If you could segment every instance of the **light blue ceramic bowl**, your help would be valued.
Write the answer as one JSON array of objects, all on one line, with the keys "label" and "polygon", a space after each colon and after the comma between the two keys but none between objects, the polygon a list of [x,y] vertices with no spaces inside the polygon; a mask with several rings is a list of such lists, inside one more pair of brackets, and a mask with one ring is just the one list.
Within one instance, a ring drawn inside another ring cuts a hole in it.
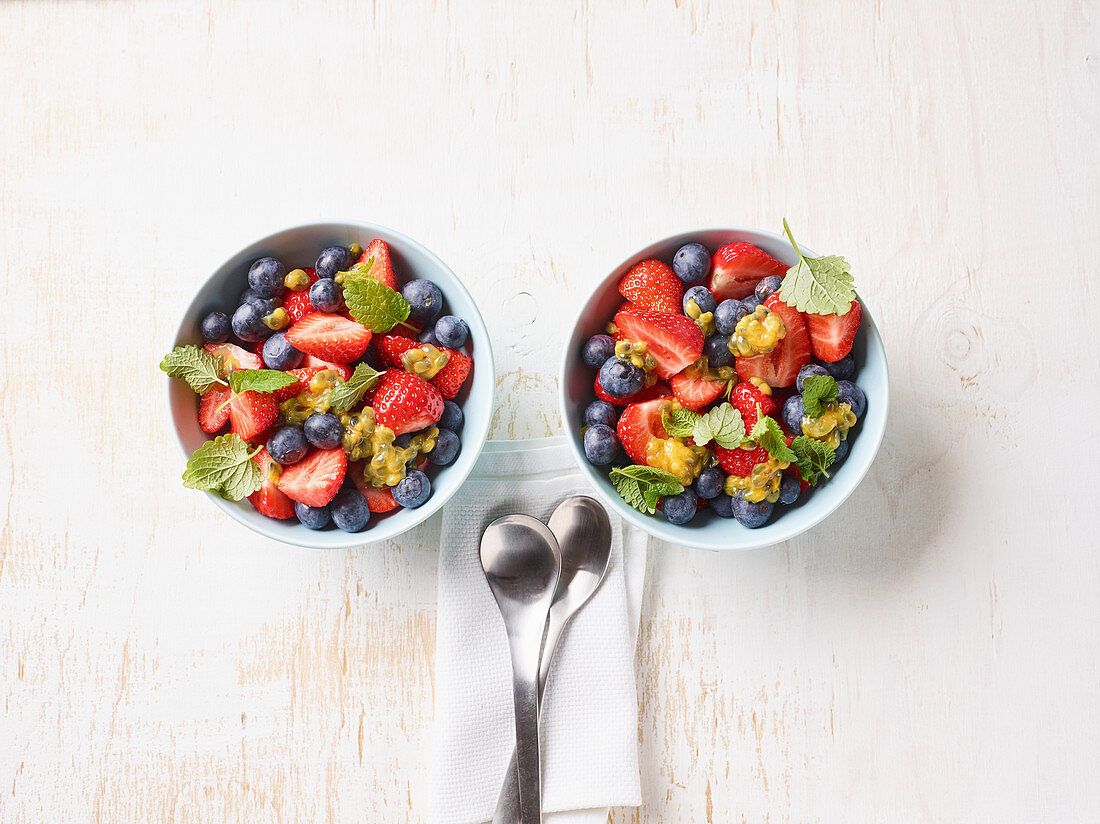
[{"label": "light blue ceramic bowl", "polygon": [[[227,312],[235,308],[240,294],[247,286],[246,277],[249,266],[257,258],[270,255],[281,259],[288,267],[311,266],[322,249],[330,245],[366,244],[378,237],[388,244],[395,270],[401,282],[415,278],[428,278],[440,288],[446,301],[446,311],[467,320],[471,335],[466,349],[475,361],[471,376],[457,400],[465,415],[459,456],[451,466],[431,470],[432,494],[426,503],[415,509],[398,509],[385,515],[374,515],[364,531],[351,534],[331,527],[322,531],[309,530],[295,519],[280,521],[258,514],[246,500],[236,504],[206,492],[208,499],[234,519],[266,537],[289,544],[320,549],[346,548],[394,538],[432,516],[454,495],[472,469],[485,442],[492,416],[495,381],[493,356],[487,329],[474,301],[457,276],[441,259],[416,241],[391,229],[370,223],[341,221],[311,224],[287,229],[258,240],[231,256],[205,282],[183,316],[173,344],[202,343],[197,324],[205,314],[216,309]],[[182,381],[168,379],[168,404],[184,459],[211,437],[202,432],[196,420],[197,397]],[[186,489],[180,484],[179,495],[200,494]]]},{"label": "light blue ceramic bowl", "polygon": [[581,308],[563,355],[560,373],[560,404],[566,433],[578,463],[605,502],[624,519],[652,535],[673,544],[720,551],[757,549],[781,543],[815,526],[840,506],[866,475],[882,441],[888,413],[889,381],[884,347],[868,307],[863,303],[863,320],[853,349],[858,365],[856,380],[867,396],[867,411],[850,435],[851,453],[829,480],[791,506],[778,505],[766,526],[749,530],[732,519],[722,519],[706,511],[684,526],[669,524],[659,513],[650,517],[625,504],[607,478],[607,468],[594,467],[585,458],[581,434],[584,408],[595,398],[593,392],[594,371],[581,360],[582,346],[589,336],[601,332],[623,300],[617,289],[618,281],[629,268],[644,259],[655,258],[670,262],[675,251],[687,242],[700,242],[713,252],[729,242],[746,241],[755,244],[779,260],[793,265],[797,256],[786,238],[774,233],[742,228],[714,228],[681,233],[657,242],[628,257],[604,279]]}]

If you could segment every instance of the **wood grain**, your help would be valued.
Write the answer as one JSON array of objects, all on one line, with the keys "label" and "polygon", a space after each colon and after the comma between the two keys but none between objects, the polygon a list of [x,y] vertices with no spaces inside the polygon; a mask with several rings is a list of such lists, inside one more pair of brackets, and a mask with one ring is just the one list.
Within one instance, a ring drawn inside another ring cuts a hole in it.
[{"label": "wood grain", "polygon": [[556,363],[574,308],[596,279],[634,249],[678,229],[726,224],[776,228],[784,215],[811,247],[847,255],[886,341],[894,381],[890,428],[871,476],[822,528],[777,548],[730,557],[659,546],[651,562],[639,649],[644,806],[611,813],[612,822],[1085,821],[1099,817],[1100,549],[1094,525],[1100,453],[1086,423],[1100,401],[1097,385],[1098,126],[1098,3],[682,2],[548,4],[187,1],[22,3],[0,4],[0,245],[4,252],[0,442],[0,821],[422,821],[432,727],[436,522],[391,543],[338,554],[289,549],[248,534],[181,486],[155,367],[195,286],[234,249],[276,227],[332,216],[375,220],[421,239],[463,276],[491,325],[499,373],[494,438],[556,433]]}]

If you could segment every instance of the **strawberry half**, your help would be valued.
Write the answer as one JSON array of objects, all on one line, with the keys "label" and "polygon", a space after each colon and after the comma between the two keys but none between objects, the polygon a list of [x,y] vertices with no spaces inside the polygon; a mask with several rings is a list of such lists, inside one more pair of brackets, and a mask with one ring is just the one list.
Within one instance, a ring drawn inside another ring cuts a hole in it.
[{"label": "strawberry half", "polygon": [[249,390],[233,397],[228,406],[228,412],[231,423],[231,430],[245,440],[251,440],[265,431],[278,418],[279,408],[273,395]]},{"label": "strawberry half", "polygon": [[295,501],[311,506],[323,506],[328,504],[335,496],[343,483],[347,468],[347,455],[341,447],[325,450],[314,450],[298,463],[284,469],[278,481],[278,489]]},{"label": "strawberry half", "polygon": [[279,467],[270,456],[265,448],[261,448],[259,452],[251,458],[260,465],[263,479],[263,484],[259,490],[249,495],[248,500],[260,514],[277,519],[288,519],[295,516],[294,502],[278,488],[278,475],[273,479],[272,465]]},{"label": "strawberry half", "polygon": [[763,415],[768,416],[777,410],[777,406],[773,398],[763,393],[752,383],[746,381],[736,384],[730,395],[730,402],[740,413],[744,423],[746,435],[758,421],[756,410],[758,404]]},{"label": "strawberry half", "polygon": [[283,308],[287,311],[292,323],[296,323],[306,316],[315,313],[316,311],[309,297],[309,289],[298,292],[289,292],[284,299],[283,304]]},{"label": "strawberry half", "polygon": [[668,396],[672,394],[671,390],[668,384],[662,381],[658,381],[650,387],[645,387],[633,395],[623,398],[618,398],[610,395],[602,387],[597,376],[594,385],[594,390],[597,397],[618,407],[624,407],[632,403],[640,402]]},{"label": "strawberry half", "polygon": [[656,363],[655,371],[659,378],[669,379],[700,358],[704,343],[704,337],[699,327],[691,319],[679,314],[670,314],[640,309],[628,303],[616,315],[613,322],[626,340],[643,341],[648,345],[648,353]]},{"label": "strawberry half", "polygon": [[[473,366],[473,359],[464,353],[443,347],[437,347],[450,356],[447,365],[431,379],[430,383],[436,387],[445,399],[453,399],[459,393]],[[384,363],[402,369],[401,356],[409,350],[423,346],[421,342],[397,335],[387,334],[376,339],[376,345]]]},{"label": "strawberry half", "polygon": [[735,357],[735,367],[738,377],[744,382],[755,376],[774,387],[786,387],[794,384],[799,370],[810,361],[810,340],[801,313],[781,301],[777,293],[768,297],[763,305],[780,316],[786,329],[785,336],[771,353],[746,357]]},{"label": "strawberry half", "polygon": [[672,391],[683,407],[698,412],[721,397],[726,387],[726,381],[713,381],[697,376],[690,376],[686,374],[695,370],[686,369],[671,378],[670,383]]},{"label": "strawberry half", "polygon": [[224,343],[218,344],[208,343],[203,346],[204,351],[222,358],[227,371],[242,369],[261,369],[263,365],[260,356],[231,343]]},{"label": "strawberry half", "polygon": [[305,316],[289,328],[285,334],[286,340],[299,351],[316,357],[341,363],[347,363],[356,359],[364,353],[371,340],[371,332],[363,325],[336,314],[314,313]]},{"label": "strawberry half", "polygon": [[709,287],[718,302],[728,299],[743,299],[753,293],[758,282],[765,277],[773,275],[784,276],[789,267],[772,257],[755,245],[745,242],[735,242],[722,247],[714,254],[709,282]]},{"label": "strawberry half", "polygon": [[301,368],[316,368],[319,370],[334,370],[338,372],[344,380],[349,380],[353,371],[350,366],[342,363],[334,363],[308,354],[303,357]]},{"label": "strawberry half", "polygon": [[444,401],[438,389],[418,376],[398,369],[389,369],[378,384],[372,403],[378,424],[389,428],[397,435],[420,430],[437,422],[443,413]]},{"label": "strawberry half", "polygon": [[393,497],[391,488],[387,487],[379,488],[373,487],[366,479],[363,472],[363,462],[357,462],[349,465],[348,472],[357,489],[367,502],[370,513],[384,513],[392,511],[399,506]]},{"label": "strawberry half", "polygon": [[297,382],[276,391],[272,394],[277,402],[282,401],[300,394],[308,388],[311,378],[316,374],[322,370],[322,367],[310,366],[285,371],[287,374],[297,378]]},{"label": "strawberry half", "polygon": [[850,308],[844,315],[803,313],[803,317],[809,334],[811,348],[815,357],[824,362],[835,362],[840,360],[851,351],[862,317],[862,307],[858,301],[853,301]]},{"label": "strawberry half", "polygon": [[715,444],[715,454],[719,463],[727,474],[743,477],[750,475],[753,469],[757,464],[765,462],[770,458],[764,447],[758,447],[752,450],[744,450],[739,448],[727,449]]},{"label": "strawberry half", "polygon": [[201,428],[204,432],[212,434],[221,430],[229,418],[229,409],[226,403],[232,396],[232,391],[229,387],[214,383],[200,398],[198,413],[198,420]]},{"label": "strawberry half", "polygon": [[373,256],[374,262],[367,274],[387,286],[396,290],[398,287],[391,261],[387,244],[380,239],[374,239],[366,247],[355,265],[364,264]]},{"label": "strawberry half", "polygon": [[619,280],[619,291],[628,301],[641,308],[661,312],[676,314],[681,313],[683,296],[683,284],[670,267],[661,261],[654,259],[647,259],[635,265]]},{"label": "strawberry half", "polygon": [[640,465],[647,465],[647,450],[651,439],[667,439],[669,436],[662,423],[662,411],[668,402],[661,399],[632,403],[623,411],[617,426],[617,433],[624,450],[634,463]]}]

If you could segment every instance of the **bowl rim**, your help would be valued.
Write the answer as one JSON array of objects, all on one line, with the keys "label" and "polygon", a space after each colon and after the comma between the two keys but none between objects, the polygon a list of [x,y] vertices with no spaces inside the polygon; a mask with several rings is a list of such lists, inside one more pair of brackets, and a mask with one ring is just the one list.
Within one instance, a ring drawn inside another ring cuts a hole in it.
[{"label": "bowl rim", "polygon": [[[226,267],[244,250],[289,232],[340,226],[371,233],[389,243],[390,236],[415,247],[449,275],[460,293],[464,295],[473,308],[474,318],[466,318],[474,336],[474,325],[485,341],[484,354],[478,353],[478,369],[489,369],[488,413],[483,424],[475,434],[463,426],[462,444],[464,452],[469,444],[476,442],[476,451],[464,465],[441,467],[447,471],[458,471],[452,491],[447,496],[433,495],[422,505],[414,510],[418,515],[412,524],[398,530],[385,528],[385,522],[374,529],[370,525],[361,532],[351,533],[340,530],[311,530],[300,524],[294,524],[302,530],[302,540],[292,539],[282,531],[264,528],[243,518],[237,502],[229,501],[209,491],[202,493],[234,521],[249,530],[271,540],[287,545],[306,549],[327,550],[341,550],[364,546],[394,539],[412,530],[435,514],[460,490],[473,469],[487,440],[495,411],[496,373],[491,337],[477,302],[456,273],[434,252],[422,243],[406,234],[381,224],[365,221],[342,219],[329,219],[291,225],[268,233],[240,247],[221,261],[195,289],[183,312],[172,340],[173,347],[187,344],[189,330],[188,317],[198,295],[214,278],[217,272]],[[162,399],[177,447],[185,462],[190,457],[181,438],[173,416],[171,399],[173,379],[165,374],[165,388]],[[321,536],[336,536],[326,542]],[[475,435],[476,441],[468,440]],[[375,536],[372,531],[382,533]]]},{"label": "bowl rim", "polygon": [[[793,249],[785,236],[770,231],[740,226],[711,226],[681,230],[648,243],[618,261],[578,305],[567,333],[567,339],[561,355],[558,373],[558,390],[559,410],[566,439],[577,463],[599,496],[626,521],[653,537],[679,546],[717,552],[738,552],[769,548],[790,540],[819,525],[845,502],[865,478],[880,449],[889,415],[890,390],[889,367],[883,342],[867,302],[856,293],[864,312],[862,328],[868,333],[867,344],[876,346],[881,352],[885,380],[881,399],[875,398],[876,406],[881,404],[883,425],[874,432],[861,431],[859,436],[873,440],[871,456],[864,466],[857,467],[858,473],[848,476],[848,486],[840,496],[813,518],[802,520],[792,519],[790,527],[765,533],[755,530],[747,530],[746,540],[735,546],[716,546],[711,542],[697,538],[692,530],[682,529],[682,535],[670,533],[680,527],[633,509],[607,488],[608,478],[587,460],[571,431],[569,403],[566,393],[567,369],[579,358],[570,345],[589,303],[614,279],[621,276],[620,269],[653,247],[662,246],[676,239],[713,233],[754,236],[780,243]],[[799,247],[805,255],[818,256],[808,246],[800,243]],[[771,525],[779,528],[781,521]]]}]

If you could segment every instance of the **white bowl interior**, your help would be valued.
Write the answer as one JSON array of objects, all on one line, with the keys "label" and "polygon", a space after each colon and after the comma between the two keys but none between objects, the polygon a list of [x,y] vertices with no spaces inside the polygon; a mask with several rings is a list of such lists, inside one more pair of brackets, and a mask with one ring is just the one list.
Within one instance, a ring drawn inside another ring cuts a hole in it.
[{"label": "white bowl interior", "polygon": [[865,476],[879,448],[885,430],[889,401],[889,376],[883,343],[867,305],[863,303],[863,320],[853,349],[858,369],[855,381],[867,395],[867,411],[849,436],[851,447],[848,457],[831,478],[790,506],[778,506],[766,526],[749,530],[732,519],[723,519],[705,511],[686,525],[670,525],[659,513],[650,517],[626,505],[608,479],[606,467],[595,467],[585,459],[581,434],[584,408],[595,399],[593,391],[594,372],[581,361],[582,344],[592,335],[602,332],[623,299],[616,288],[619,280],[631,266],[644,259],[656,258],[669,262],[678,248],[688,242],[700,242],[712,252],[729,242],[750,241],[781,261],[792,265],[798,258],[788,241],[778,234],[743,228],[718,228],[681,233],[655,243],[630,256],[601,282],[579,312],[561,364],[560,399],[563,422],[576,459],[602,498],[627,521],[672,544],[715,550],[749,550],[778,544],[811,528],[840,506]]},{"label": "white bowl interior", "polygon": [[[296,227],[272,234],[242,249],[220,266],[200,289],[182,319],[173,345],[202,344],[197,323],[211,310],[232,311],[246,286],[247,269],[255,259],[268,255],[280,258],[289,268],[311,266],[322,249],[330,245],[363,244],[377,237],[387,242],[398,279],[426,278],[437,284],[445,298],[446,311],[466,320],[470,328],[470,341],[464,349],[475,359],[471,376],[457,400],[465,416],[459,456],[452,465],[431,470],[432,495],[424,505],[414,509],[400,508],[384,515],[373,515],[365,530],[351,534],[331,527],[321,531],[310,530],[293,519],[281,521],[257,513],[246,500],[235,503],[206,492],[211,501],[234,519],[262,535],[288,544],[321,549],[346,548],[390,539],[416,526],[441,508],[459,488],[472,469],[486,439],[492,415],[495,380],[493,356],[487,329],[474,301],[459,279],[441,259],[416,241],[381,225],[356,222],[327,222]],[[184,382],[168,378],[168,404],[185,459],[210,437],[197,426],[197,397]]]}]

